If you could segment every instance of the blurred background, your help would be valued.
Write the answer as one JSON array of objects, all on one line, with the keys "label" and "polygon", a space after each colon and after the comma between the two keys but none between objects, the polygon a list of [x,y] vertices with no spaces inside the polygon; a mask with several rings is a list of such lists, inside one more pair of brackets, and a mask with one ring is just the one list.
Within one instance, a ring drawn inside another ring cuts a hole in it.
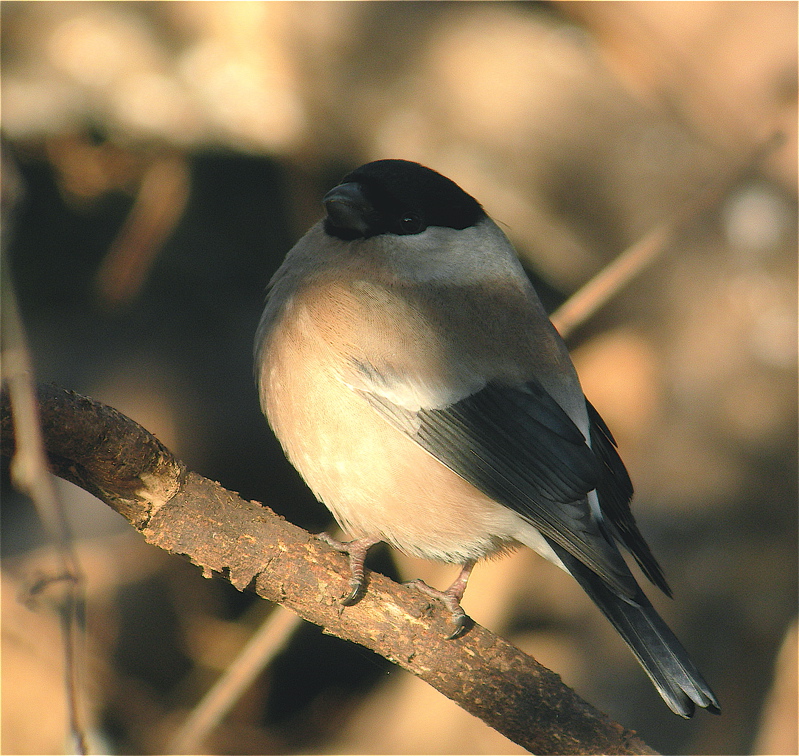
[{"label": "blurred background", "polygon": [[[316,532],[330,519],[286,463],[260,412],[252,376],[251,347],[268,279],[292,244],[320,217],[320,198],[343,174],[367,160],[389,157],[417,160],[449,176],[480,201],[513,240],[550,311],[620,253],[708,186],[726,187],[717,200],[683,226],[664,255],[569,339],[585,391],[612,429],[637,490],[633,511],[675,591],[674,602],[648,592],[715,689],[724,713],[683,722],[670,713],[611,627],[570,579],[528,550],[477,567],[463,603],[468,613],[560,674],[578,693],[665,754],[796,753],[797,472],[797,4],[790,2],[307,3],[303,2],[2,2],[3,240],[40,381],[52,381],[112,405],[150,429],[192,469]],[[178,726],[273,608],[144,543],[122,518],[68,483],[58,482],[88,582],[85,702],[95,752],[165,754]],[[414,678],[368,652],[304,624],[199,750],[209,753],[521,753],[517,747]],[[21,598],[32,576],[48,564],[48,546],[30,504],[10,490],[4,464],[2,520],[2,753],[57,753],[67,748],[58,626],[55,616]],[[421,577],[443,588],[457,572],[384,551],[375,556],[374,568],[398,578]],[[755,158],[775,132],[783,141]]]}]

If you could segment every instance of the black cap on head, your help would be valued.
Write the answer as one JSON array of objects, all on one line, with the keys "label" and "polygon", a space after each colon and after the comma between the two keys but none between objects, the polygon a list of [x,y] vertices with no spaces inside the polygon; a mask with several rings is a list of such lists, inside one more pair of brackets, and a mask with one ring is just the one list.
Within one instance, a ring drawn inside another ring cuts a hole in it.
[{"label": "black cap on head", "polygon": [[448,178],[417,163],[403,160],[387,159],[365,164],[345,176],[341,183],[326,195],[324,202],[328,214],[324,224],[326,232],[344,239],[365,238],[381,234],[407,235],[420,233],[430,226],[439,226],[462,230],[473,225],[486,216],[480,204]]}]

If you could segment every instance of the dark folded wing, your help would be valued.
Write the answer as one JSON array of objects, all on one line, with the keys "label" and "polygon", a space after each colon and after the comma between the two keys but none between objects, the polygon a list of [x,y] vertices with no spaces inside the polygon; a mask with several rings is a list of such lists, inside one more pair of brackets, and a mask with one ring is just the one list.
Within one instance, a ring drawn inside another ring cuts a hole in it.
[{"label": "dark folded wing", "polygon": [[615,546],[604,534],[591,512],[585,495],[597,487],[607,471],[606,464],[591,450],[577,426],[538,382],[532,381],[519,388],[492,382],[479,391],[444,408],[410,411],[391,402],[378,394],[362,391],[365,398],[390,422],[405,433],[448,467],[491,498],[519,513],[542,533],[560,545],[596,573],[620,596],[633,600],[639,590],[633,577]]},{"label": "dark folded wing", "polygon": [[596,409],[586,400],[590,424],[591,446],[604,468],[596,488],[601,508],[607,520],[613,527],[613,534],[631,553],[647,578],[668,595],[672,595],[661,569],[638,528],[630,508],[633,488],[625,467],[617,452],[614,438]]}]

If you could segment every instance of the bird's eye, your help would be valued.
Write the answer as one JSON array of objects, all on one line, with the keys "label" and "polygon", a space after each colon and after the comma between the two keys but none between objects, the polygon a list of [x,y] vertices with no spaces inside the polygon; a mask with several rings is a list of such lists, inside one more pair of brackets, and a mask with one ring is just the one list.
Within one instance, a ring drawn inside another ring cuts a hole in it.
[{"label": "bird's eye", "polygon": [[413,212],[406,212],[401,217],[399,223],[400,233],[406,235],[416,234],[424,230],[425,226],[422,216],[420,214]]}]

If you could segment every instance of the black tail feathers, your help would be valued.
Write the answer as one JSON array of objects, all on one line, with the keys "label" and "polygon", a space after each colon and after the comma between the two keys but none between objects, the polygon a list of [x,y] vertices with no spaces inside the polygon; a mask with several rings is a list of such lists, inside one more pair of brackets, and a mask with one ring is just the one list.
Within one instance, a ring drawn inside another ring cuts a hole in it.
[{"label": "black tail feathers", "polygon": [[696,705],[713,713],[720,713],[718,701],[679,641],[658,614],[640,589],[634,603],[624,600],[615,593],[591,570],[559,546],[550,542],[558,555],[573,576],[589,596],[615,627],[630,648],[668,706],[678,715],[689,718],[694,714]]}]

